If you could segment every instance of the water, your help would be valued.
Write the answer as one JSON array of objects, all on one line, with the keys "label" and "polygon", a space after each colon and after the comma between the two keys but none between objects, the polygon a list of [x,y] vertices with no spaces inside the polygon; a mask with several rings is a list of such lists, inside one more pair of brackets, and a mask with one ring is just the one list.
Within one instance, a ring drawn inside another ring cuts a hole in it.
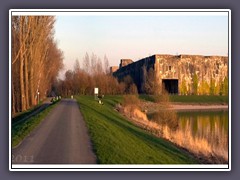
[{"label": "water", "polygon": [[[215,111],[205,112],[207,111],[181,112],[176,113],[174,112],[167,112],[167,116],[164,112],[160,112],[150,115],[149,118],[150,120],[158,123],[161,127],[161,136],[187,149],[195,154],[200,157],[202,156],[209,159],[213,163],[224,164],[228,162],[228,111]],[[161,120],[163,116],[171,117],[170,123]]]}]

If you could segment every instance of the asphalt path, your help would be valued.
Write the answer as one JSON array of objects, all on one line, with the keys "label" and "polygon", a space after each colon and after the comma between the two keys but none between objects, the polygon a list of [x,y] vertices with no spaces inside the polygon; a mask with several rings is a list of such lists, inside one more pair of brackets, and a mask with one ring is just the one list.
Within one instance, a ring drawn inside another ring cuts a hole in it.
[{"label": "asphalt path", "polygon": [[96,164],[96,158],[93,152],[91,143],[85,123],[83,119],[82,115],[79,110],[79,107],[76,101],[72,99],[63,99],[51,112],[34,131],[32,131],[28,137],[26,137],[20,145],[12,150],[12,163],[15,164]]}]

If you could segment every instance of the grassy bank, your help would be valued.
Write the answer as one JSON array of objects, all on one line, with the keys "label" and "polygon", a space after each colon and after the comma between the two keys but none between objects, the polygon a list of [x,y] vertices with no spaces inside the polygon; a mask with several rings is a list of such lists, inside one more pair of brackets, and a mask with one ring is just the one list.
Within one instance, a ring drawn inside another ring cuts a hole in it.
[{"label": "grassy bank", "polygon": [[14,115],[13,114],[12,121],[13,123],[14,121],[14,123],[19,121],[19,120],[23,119],[27,117],[35,111],[42,105],[43,101],[42,100],[39,104],[25,111],[18,113]]},{"label": "grassy bank", "polygon": [[[190,95],[186,96],[174,95],[169,95],[171,103],[172,102],[184,103],[191,104],[228,104],[228,96],[220,96],[208,95],[210,96],[204,95]],[[144,100],[150,101],[154,102],[154,96],[150,95],[140,95],[139,97]]]},{"label": "grassy bank", "polygon": [[57,102],[53,104],[52,104],[48,107],[39,113],[33,116],[26,120],[15,125],[12,125],[12,147],[16,147],[33,129],[47,116],[52,109],[56,106]]},{"label": "grassy bank", "polygon": [[171,143],[159,138],[157,138],[147,133],[143,130],[135,126],[116,111],[114,109],[115,104],[122,100],[122,96],[108,96],[103,99],[104,105],[101,105],[96,102],[93,97],[89,96],[80,96],[76,98],[80,105],[80,109],[83,115],[88,127],[93,144],[93,148],[98,160],[98,163],[103,164],[187,164],[198,163],[196,160],[190,157],[184,152],[177,148]]}]

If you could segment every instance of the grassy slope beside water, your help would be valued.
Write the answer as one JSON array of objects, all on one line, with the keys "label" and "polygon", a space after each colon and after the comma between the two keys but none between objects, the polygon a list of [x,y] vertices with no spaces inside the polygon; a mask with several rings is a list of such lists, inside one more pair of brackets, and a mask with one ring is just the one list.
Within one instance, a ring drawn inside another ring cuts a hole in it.
[{"label": "grassy slope beside water", "polygon": [[39,113],[31,117],[25,121],[18,123],[20,124],[12,125],[12,147],[16,147],[33,129],[47,116],[52,109],[56,106],[57,102],[53,104],[52,104],[48,107]]},{"label": "grassy slope beside water", "polygon": [[83,115],[88,127],[93,145],[94,150],[96,155],[98,159],[98,163],[105,164],[190,164],[194,163],[197,164],[198,162],[190,157],[184,152],[177,148],[171,143],[159,138],[157,138],[147,133],[139,128],[135,126],[116,111],[113,110],[116,103],[122,100],[120,96],[108,96],[104,98],[104,105],[101,105],[96,102],[93,97],[89,96],[80,96],[76,99],[80,105],[80,109]]},{"label": "grassy slope beside water", "polygon": [[197,95],[184,96],[174,95],[170,95],[170,98],[171,102],[175,102],[190,103],[197,103],[202,104],[200,103],[207,104],[228,104],[228,96],[220,96],[208,95],[210,96],[204,95],[199,96]]},{"label": "grassy slope beside water", "polygon": [[[186,96],[174,95],[170,95],[170,100],[171,102],[175,102],[191,104],[228,104],[228,96],[220,96],[208,95],[210,96],[204,95],[190,95]],[[140,95],[139,98],[145,100],[154,102],[154,97],[151,95]]]}]

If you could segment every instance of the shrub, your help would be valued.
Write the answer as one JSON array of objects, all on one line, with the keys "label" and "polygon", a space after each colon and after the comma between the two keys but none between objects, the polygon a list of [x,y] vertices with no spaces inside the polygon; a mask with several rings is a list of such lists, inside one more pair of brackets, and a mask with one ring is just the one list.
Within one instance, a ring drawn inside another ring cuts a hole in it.
[{"label": "shrub", "polygon": [[162,94],[160,95],[155,95],[154,97],[154,101],[157,103],[161,103],[165,105],[167,108],[170,104],[170,97],[168,93],[164,88],[162,91]]},{"label": "shrub", "polygon": [[160,125],[161,127],[168,126],[171,130],[175,131],[178,127],[178,122],[177,115],[175,111],[167,110],[161,110],[163,111],[158,111],[158,112],[153,114],[151,118],[151,121],[153,121]]},{"label": "shrub", "polygon": [[138,92],[137,87],[134,83],[130,85],[129,89],[129,93],[132,94],[138,94]]},{"label": "shrub", "polygon": [[122,104],[124,107],[128,106],[132,106],[139,107],[140,101],[138,97],[138,95],[125,95],[123,96],[123,100]]}]

